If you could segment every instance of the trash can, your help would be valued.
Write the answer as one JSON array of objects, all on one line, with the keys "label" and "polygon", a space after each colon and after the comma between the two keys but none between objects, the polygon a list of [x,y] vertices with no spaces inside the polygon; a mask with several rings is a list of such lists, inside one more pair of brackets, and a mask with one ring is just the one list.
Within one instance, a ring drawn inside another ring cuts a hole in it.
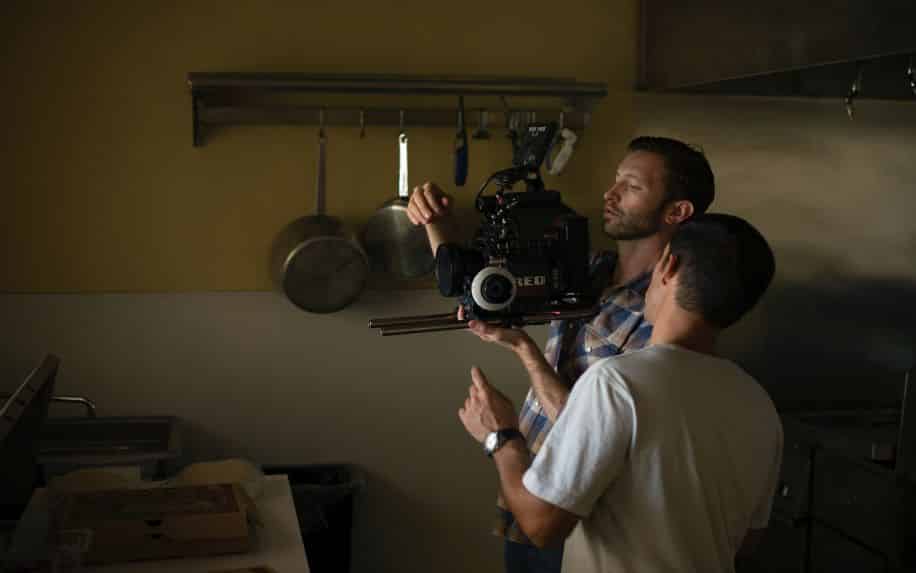
[{"label": "trash can", "polygon": [[354,496],[365,488],[366,482],[364,474],[360,469],[350,464],[319,464],[315,465],[266,465],[261,468],[266,475],[284,474],[288,476],[306,555],[311,573],[348,573],[350,569]]}]

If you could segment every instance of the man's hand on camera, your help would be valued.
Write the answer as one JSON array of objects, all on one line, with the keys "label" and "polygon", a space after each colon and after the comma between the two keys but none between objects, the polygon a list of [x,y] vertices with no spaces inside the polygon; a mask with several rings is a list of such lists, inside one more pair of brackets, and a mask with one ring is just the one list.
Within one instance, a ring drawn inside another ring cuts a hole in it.
[{"label": "man's hand on camera", "polygon": [[469,388],[469,393],[462,408],[458,412],[459,417],[469,434],[476,440],[482,443],[489,432],[501,429],[518,427],[518,417],[511,401],[503,394],[491,385],[480,369],[475,366],[471,371],[472,382]]},{"label": "man's hand on camera", "polygon": [[[534,360],[541,357],[540,349],[524,330],[515,328],[509,328],[491,325],[481,321],[471,320],[468,323],[468,329],[483,341],[495,343],[516,353],[527,366],[527,361]],[[463,307],[459,306],[456,311],[458,320],[466,320],[466,315]]]},{"label": "man's hand on camera", "polygon": [[[530,351],[532,346],[537,346],[523,329],[509,328],[491,325],[481,321],[472,320],[468,322],[468,329],[482,340],[494,343],[518,353],[525,351]],[[464,313],[459,312],[459,317]]]},{"label": "man's hand on camera", "polygon": [[[556,373],[546,359],[540,349],[524,330],[490,325],[482,321],[472,320],[468,322],[469,330],[483,340],[488,342],[492,342],[511,350],[516,354],[531,377],[532,385],[548,412],[549,417],[554,420],[562,408],[569,393],[569,389],[561,383]],[[459,320],[464,320],[465,316],[463,308],[459,307],[457,314]]]},{"label": "man's hand on camera", "polygon": [[414,225],[424,225],[438,221],[451,214],[452,202],[452,197],[445,193],[434,183],[428,182],[414,188],[409,200],[407,211],[408,217]]}]

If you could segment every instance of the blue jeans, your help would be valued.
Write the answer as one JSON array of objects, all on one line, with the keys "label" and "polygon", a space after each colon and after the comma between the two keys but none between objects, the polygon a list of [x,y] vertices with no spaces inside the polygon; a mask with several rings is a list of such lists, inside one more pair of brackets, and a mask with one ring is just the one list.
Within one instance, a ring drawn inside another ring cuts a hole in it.
[{"label": "blue jeans", "polygon": [[504,554],[506,573],[560,573],[563,553],[563,545],[541,549],[534,546],[505,540]]}]

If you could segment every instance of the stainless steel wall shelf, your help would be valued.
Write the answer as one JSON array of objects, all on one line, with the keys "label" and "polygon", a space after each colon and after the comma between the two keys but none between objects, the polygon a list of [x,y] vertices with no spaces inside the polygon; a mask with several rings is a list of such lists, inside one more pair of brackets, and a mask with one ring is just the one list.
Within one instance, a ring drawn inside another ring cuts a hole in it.
[{"label": "stainless steel wall shelf", "polygon": [[[601,83],[583,83],[568,79],[472,77],[432,77],[377,75],[344,76],[291,73],[189,73],[187,81],[191,91],[194,147],[204,145],[206,126],[253,124],[317,124],[320,110],[325,110],[325,124],[331,126],[399,125],[402,110],[405,126],[456,127],[457,95],[471,98],[465,114],[468,127],[477,127],[481,115],[477,111],[483,109],[487,111],[489,127],[505,127],[513,117],[523,123],[533,120],[556,120],[573,129],[582,129],[588,125],[591,108],[597,100],[607,95],[606,85]],[[407,104],[402,107],[382,106],[373,97],[384,95],[423,96],[451,96],[455,99],[443,98],[443,107],[418,107]],[[333,105],[335,94],[358,94],[362,97],[360,105]],[[322,100],[319,104],[290,102],[288,95],[310,94]]]}]

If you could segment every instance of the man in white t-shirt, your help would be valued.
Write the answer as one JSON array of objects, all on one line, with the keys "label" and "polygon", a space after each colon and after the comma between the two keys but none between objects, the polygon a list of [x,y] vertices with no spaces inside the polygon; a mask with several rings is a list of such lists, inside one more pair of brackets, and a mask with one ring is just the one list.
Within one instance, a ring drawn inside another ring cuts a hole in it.
[{"label": "man in white t-shirt", "polygon": [[[647,348],[600,361],[587,370],[573,389],[553,429],[534,460],[530,460],[517,429],[519,421],[511,402],[494,388],[477,368],[472,369],[472,386],[459,416],[468,432],[481,443],[495,462],[503,495],[526,535],[540,546],[565,540],[563,572],[733,571],[736,554],[749,548],[767,525],[782,456],[782,430],[776,410],[763,388],[737,365],[714,354],[717,336],[754,306],[771,282],[775,267],[772,253],[764,238],[747,221],[725,214],[706,214],[681,225],[655,267],[646,297],[645,313],[655,327]],[[470,327],[481,338],[510,347],[523,343],[523,334],[474,322]]]}]

